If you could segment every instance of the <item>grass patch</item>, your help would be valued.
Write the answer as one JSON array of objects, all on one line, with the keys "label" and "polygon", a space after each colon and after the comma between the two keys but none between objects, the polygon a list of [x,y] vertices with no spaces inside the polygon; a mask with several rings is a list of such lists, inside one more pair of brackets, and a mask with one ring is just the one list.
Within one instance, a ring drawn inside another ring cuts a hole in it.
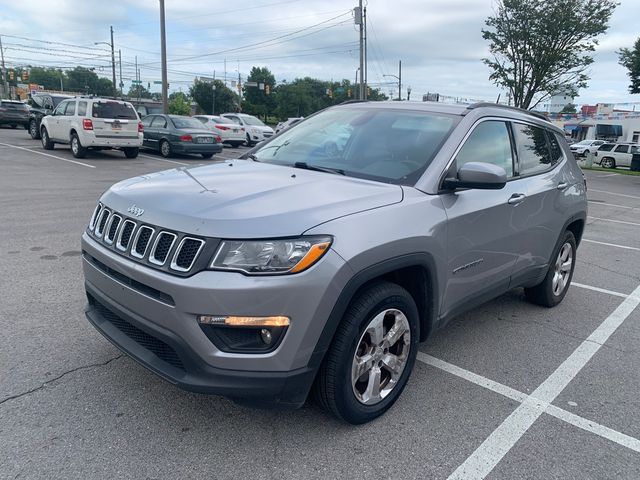
[{"label": "grass patch", "polygon": [[618,168],[614,169],[607,169],[599,167],[580,167],[584,170],[595,171],[600,172],[620,174],[621,175],[640,176],[640,171],[636,171],[624,170]]}]

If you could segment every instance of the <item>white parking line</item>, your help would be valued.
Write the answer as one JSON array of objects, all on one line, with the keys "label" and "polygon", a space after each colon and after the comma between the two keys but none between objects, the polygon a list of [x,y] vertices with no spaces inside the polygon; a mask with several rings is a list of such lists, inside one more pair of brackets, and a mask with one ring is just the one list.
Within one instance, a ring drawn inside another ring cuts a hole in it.
[{"label": "white parking line", "polygon": [[[524,393],[507,386],[494,381],[422,352],[418,352],[417,359],[424,363],[440,369],[458,377],[480,386],[523,404],[522,403],[529,397]],[[546,410],[545,413],[579,428],[602,437],[620,445],[640,453],[640,440],[574,414],[554,405],[549,405]]]},{"label": "white parking line", "polygon": [[573,286],[598,292],[607,294],[624,298],[626,298],[629,296],[626,294],[622,293],[597,287],[583,284],[571,281],[571,285]]},{"label": "white parking line", "polygon": [[139,154],[139,156],[151,159],[153,160],[166,162],[185,166],[190,164],[166,159],[162,158],[155,157],[148,155],[143,154]]},{"label": "white parking line", "polygon": [[523,401],[517,409],[508,416],[470,456],[452,473],[449,479],[483,479],[487,476],[541,415],[545,412],[556,398],[576,376],[608,339],[640,303],[640,285],[602,322],[602,323],[534,392]]},{"label": "white parking line", "polygon": [[640,226],[640,223],[632,222],[617,220],[609,219],[598,217],[589,216],[586,218],[590,218],[597,221],[602,221],[616,223],[625,224],[629,225]]},{"label": "white parking line", "polygon": [[0,143],[0,145],[8,147],[26,151],[40,155],[52,158],[66,162],[83,166],[90,168],[96,168],[95,166],[91,165],[81,162],[73,160],[67,159],[43,152],[27,148],[9,144]]},{"label": "white parking line", "polygon": [[604,242],[587,239],[582,238],[582,241],[590,243],[598,244],[608,246],[625,249],[637,251],[640,251],[640,248],[615,244]]},{"label": "white parking line", "polygon": [[635,207],[620,205],[616,204],[612,204],[605,202],[590,200],[588,200],[588,203],[593,203],[597,205],[601,205],[619,208],[628,209],[635,209],[640,208],[640,207]]},{"label": "white parking line", "polygon": [[622,194],[614,192],[605,191],[593,189],[589,188],[588,191],[589,191],[608,194],[618,196],[629,198],[640,199],[640,196],[629,195],[627,194]]}]

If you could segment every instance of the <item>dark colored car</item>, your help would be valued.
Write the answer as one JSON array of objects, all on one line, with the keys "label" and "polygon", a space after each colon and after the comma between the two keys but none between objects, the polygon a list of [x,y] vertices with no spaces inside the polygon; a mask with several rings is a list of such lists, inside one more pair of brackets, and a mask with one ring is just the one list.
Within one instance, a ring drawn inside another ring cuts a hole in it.
[{"label": "dark colored car", "polygon": [[175,115],[154,114],[144,117],[142,121],[144,128],[144,139],[143,146],[157,150],[166,158],[175,153],[186,154],[198,154],[206,159],[210,158],[215,154],[221,152],[223,148],[220,137],[205,129],[200,121],[191,117]]},{"label": "dark colored car", "polygon": [[19,101],[1,100],[0,103],[0,125],[9,125],[13,128],[17,128],[18,125],[24,126],[24,128],[28,128],[29,116],[29,107],[24,103]]},{"label": "dark colored car", "polygon": [[73,97],[69,95],[44,93],[37,93],[32,95],[28,101],[30,109],[29,119],[27,129],[28,129],[32,139],[40,139],[40,129],[42,118],[47,115],[50,115],[60,102]]}]

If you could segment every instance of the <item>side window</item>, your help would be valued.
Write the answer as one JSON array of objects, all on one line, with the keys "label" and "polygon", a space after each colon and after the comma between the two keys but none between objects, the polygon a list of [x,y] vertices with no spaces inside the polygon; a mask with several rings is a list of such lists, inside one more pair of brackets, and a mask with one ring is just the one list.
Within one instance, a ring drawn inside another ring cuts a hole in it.
[{"label": "side window", "polygon": [[151,124],[152,127],[159,128],[164,128],[167,126],[167,122],[165,118],[161,116],[156,116],[153,120]]},{"label": "side window", "polygon": [[142,119],[142,123],[144,127],[148,127],[150,126],[152,121],[155,117],[153,116],[147,116]]},{"label": "side window", "polygon": [[69,102],[62,102],[56,107],[53,113],[54,116],[57,116],[64,115],[65,110]]},{"label": "side window", "polygon": [[86,114],[87,106],[87,102],[85,101],[79,101],[78,104],[78,110],[77,112],[78,116],[85,116]]},{"label": "side window", "polygon": [[464,163],[473,162],[482,162],[494,164],[504,168],[508,178],[513,177],[513,163],[511,143],[507,125],[504,121],[486,121],[479,124],[473,131],[466,141],[456,156],[456,166],[458,170]]},{"label": "side window", "polygon": [[614,152],[623,153],[628,153],[628,149],[630,147],[627,145],[619,145],[615,148]]},{"label": "side window", "polygon": [[562,160],[563,156],[562,150],[555,134],[551,131],[547,131],[548,138],[549,142],[551,157],[552,164],[554,165]]},{"label": "side window", "polygon": [[519,174],[524,176],[547,170],[552,164],[551,156],[544,129],[539,127],[517,123],[513,123],[514,134],[519,164]]},{"label": "side window", "polygon": [[67,116],[71,116],[75,115],[76,106],[76,102],[75,101],[71,101],[67,104],[64,115]]},{"label": "side window", "polygon": [[598,148],[598,151],[610,151],[613,149],[614,145],[615,144],[604,144]]}]

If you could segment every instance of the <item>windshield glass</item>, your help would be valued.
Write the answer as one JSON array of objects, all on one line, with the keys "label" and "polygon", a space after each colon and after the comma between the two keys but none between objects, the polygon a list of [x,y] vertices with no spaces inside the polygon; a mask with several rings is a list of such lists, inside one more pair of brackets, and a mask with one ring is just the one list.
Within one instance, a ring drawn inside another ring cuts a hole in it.
[{"label": "windshield glass", "polygon": [[194,118],[188,117],[170,117],[176,128],[181,129],[203,129],[204,127],[201,121]]},{"label": "windshield glass", "polygon": [[245,124],[249,125],[258,126],[265,126],[265,124],[257,118],[249,116],[243,116],[242,119],[243,120]]},{"label": "windshield glass", "polygon": [[106,102],[99,101],[97,102],[93,102],[92,109],[92,116],[95,118],[122,119],[137,119],[138,117],[136,112],[132,106],[128,104],[117,102],[108,101]]},{"label": "windshield glass", "polygon": [[321,167],[343,171],[345,175],[405,185],[413,185],[427,168],[440,147],[459,120],[457,116],[426,112],[384,109],[374,110],[353,107],[327,110],[286,131],[254,153],[258,161],[287,165],[303,162],[311,166]]}]

